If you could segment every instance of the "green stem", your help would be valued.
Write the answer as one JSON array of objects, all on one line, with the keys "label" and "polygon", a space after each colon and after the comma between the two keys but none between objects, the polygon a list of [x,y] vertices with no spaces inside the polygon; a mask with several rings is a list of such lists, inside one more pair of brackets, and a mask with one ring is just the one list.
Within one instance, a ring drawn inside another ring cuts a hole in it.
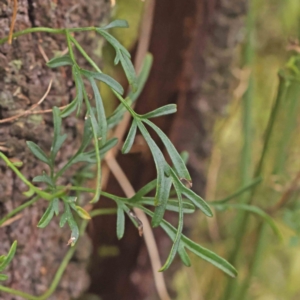
[{"label": "green stem", "polygon": [[4,217],[0,220],[0,228],[2,224],[15,215],[27,207],[33,204],[39,200],[40,198],[40,196],[37,196],[32,199],[19,206],[10,212]]},{"label": "green stem", "polygon": [[[44,32],[54,34],[65,34],[65,31],[66,29],[56,29],[44,27],[36,27],[34,28],[30,28],[20,31],[17,32],[13,34],[13,38],[17,38],[17,37],[31,33],[40,32]],[[97,29],[94,27],[84,27],[82,28],[73,28],[67,29],[70,32],[77,32],[90,31],[94,31]],[[1,39],[0,40],[0,45],[8,41],[8,37],[6,37]]]},{"label": "green stem", "polygon": [[259,177],[257,178],[248,184],[243,187],[242,187],[239,189],[234,193],[220,200],[210,201],[209,204],[214,205],[222,204],[226,203],[230,200],[239,196],[245,192],[249,190],[254,187],[262,181],[262,179],[263,178]]},{"label": "green stem", "polygon": [[42,191],[33,185],[27,180],[24,176],[15,166],[2,152],[0,152],[0,156],[6,163],[9,168],[13,170],[16,175],[32,190],[38,195],[42,198],[49,201],[56,197],[43,191]]},{"label": "green stem", "polygon": [[97,66],[97,65],[89,56],[77,41],[74,37],[70,36],[70,38],[73,43],[79,51],[83,56],[97,72],[102,73],[101,69]]}]

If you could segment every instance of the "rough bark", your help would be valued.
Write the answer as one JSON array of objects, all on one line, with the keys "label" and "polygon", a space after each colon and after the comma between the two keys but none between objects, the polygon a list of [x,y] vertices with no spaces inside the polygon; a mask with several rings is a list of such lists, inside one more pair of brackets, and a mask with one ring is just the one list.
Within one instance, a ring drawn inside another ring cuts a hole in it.
[{"label": "rough bark", "polygon": [[[205,184],[204,165],[210,153],[212,127],[216,116],[220,114],[227,103],[234,80],[231,70],[237,43],[242,38],[241,32],[245,10],[245,0],[189,0],[183,1],[165,0],[156,2],[155,14],[150,49],[154,57],[154,63],[151,74],[144,91],[137,104],[136,109],[138,113],[145,113],[167,104],[174,103],[178,104],[178,114],[152,120],[169,135],[180,151],[187,150],[191,154],[188,166],[192,174],[195,191],[203,195]],[[138,236],[135,228],[128,221],[125,236],[119,243],[115,237],[115,232],[108,230],[102,235],[94,235],[95,249],[104,244],[114,245],[119,248],[120,252],[119,256],[105,259],[95,255],[93,259],[92,280],[91,291],[99,293],[105,299],[158,299],[155,290],[151,268],[146,249],[142,240]],[[154,178],[156,173],[151,155],[147,150],[141,154],[132,154],[118,158],[126,173],[137,189]],[[163,262],[171,247],[171,243],[168,237],[159,229],[154,229]],[[114,218],[99,219],[95,223],[96,228],[103,227],[109,222],[112,226],[116,223]],[[123,194],[113,178],[109,188],[115,193]],[[172,284],[172,268],[179,267],[173,265],[165,275],[170,288]],[[157,136],[153,135],[156,142],[162,146]],[[171,214],[167,214],[168,219],[174,221]],[[105,283],[100,286],[98,282]],[[185,233],[189,228],[185,227]]]},{"label": "rough bark", "polygon": [[[66,45],[64,36],[39,33],[22,36],[14,40],[11,46],[7,44],[0,46],[0,120],[17,114],[27,109],[38,101],[46,91],[49,81],[53,78],[53,86],[49,95],[40,108],[45,109],[68,104],[73,98],[75,91],[69,68],[62,68],[55,70],[49,70],[46,66],[38,46],[42,47],[49,58],[53,57],[56,51],[61,51],[65,49]],[[66,244],[71,233],[68,228],[59,229],[57,217],[46,229],[37,229],[37,224],[47,205],[46,201],[41,200],[35,205],[24,210],[21,217],[10,225],[0,228],[0,254],[5,254],[14,240],[18,241],[17,253],[6,274],[10,275],[5,285],[35,295],[42,294],[49,286],[58,267],[68,248]],[[31,27],[43,26],[57,28],[99,25],[109,14],[110,2],[105,0],[98,1],[70,0],[61,1],[39,0],[19,0],[15,31]],[[29,180],[47,170],[45,164],[37,161],[26,146],[25,141],[29,140],[38,144],[45,152],[49,151],[53,134],[52,129],[52,114],[26,116],[8,124],[0,124],[0,143],[1,149],[7,156],[21,160],[24,164],[21,171]],[[89,278],[85,269],[91,248],[89,240],[86,235],[82,244],[69,265],[60,283],[57,291],[50,299],[69,299],[77,296],[89,286]],[[23,203],[26,199],[22,194],[27,188],[4,163],[0,160],[0,217]],[[64,164],[68,158],[78,146],[83,122],[70,116],[64,124],[64,130],[68,137],[57,157],[57,164]],[[8,6],[6,1],[0,0],[0,37],[6,37],[9,32],[13,1]],[[100,63],[98,55],[93,52],[99,46],[99,38],[92,33],[78,35],[78,40],[96,62]],[[0,293],[0,298],[4,300],[21,299],[17,297]],[[84,59],[79,57],[79,64],[85,65]],[[65,178],[65,183],[70,178]]]}]

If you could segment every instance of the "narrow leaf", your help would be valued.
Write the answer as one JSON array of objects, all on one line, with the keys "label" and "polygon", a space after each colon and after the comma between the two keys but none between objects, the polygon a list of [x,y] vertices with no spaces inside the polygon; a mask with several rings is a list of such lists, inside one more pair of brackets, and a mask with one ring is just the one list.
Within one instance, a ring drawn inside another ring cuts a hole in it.
[{"label": "narrow leaf", "polygon": [[[179,204],[178,200],[171,200],[169,199],[166,206],[166,210],[175,212],[179,212]],[[191,214],[195,212],[195,206],[189,202],[185,201],[182,202],[183,206],[183,212],[186,214]],[[150,197],[143,197],[136,201],[136,203],[138,203],[140,205],[147,205],[154,206],[154,198]]]},{"label": "narrow leaf", "polygon": [[125,20],[114,20],[114,21],[103,27],[101,27],[101,29],[105,29],[106,30],[112,28],[117,28],[115,27],[122,28],[128,28],[129,26],[127,21]]},{"label": "narrow leaf", "polygon": [[83,102],[83,91],[84,85],[82,79],[80,75],[80,71],[77,66],[74,65],[72,68],[72,73],[76,88],[77,106],[77,116],[78,116],[81,109],[82,104]]},{"label": "narrow leaf", "polygon": [[78,104],[78,100],[77,95],[74,100],[63,109],[60,114],[61,118],[63,118],[67,117],[73,112],[76,110]]},{"label": "narrow leaf", "polygon": [[79,237],[79,229],[77,224],[74,219],[72,213],[71,216],[69,216],[68,220],[67,220],[71,230],[71,246],[74,246],[77,241]]},{"label": "narrow leaf", "polygon": [[154,189],[157,184],[157,180],[155,179],[147,184],[138,191],[130,200],[130,202],[135,202],[139,201],[142,197],[146,195],[151,191]]},{"label": "narrow leaf", "polygon": [[137,124],[148,145],[153,156],[154,161],[156,166],[157,174],[157,182],[155,198],[155,205],[159,205],[166,202],[168,198],[168,193],[166,190],[168,189],[167,182],[165,179],[165,171],[167,171],[168,166],[163,155],[161,151],[151,137],[144,125],[139,121],[137,121]]},{"label": "narrow leaf", "polygon": [[177,105],[175,104],[168,104],[170,105],[166,105],[152,111],[143,115],[140,116],[144,119],[154,118],[158,117],[175,113],[177,110]]},{"label": "narrow leaf", "polygon": [[48,185],[53,187],[54,185],[53,181],[52,180],[48,175],[44,173],[43,175],[39,175],[35,177],[34,177],[32,181],[35,182],[42,182],[47,184]]},{"label": "narrow leaf", "polygon": [[102,158],[105,154],[106,153],[115,146],[116,146],[118,142],[118,138],[113,138],[109,140],[104,144],[104,145],[100,147],[100,155]]},{"label": "narrow leaf", "polygon": [[155,227],[159,226],[164,216],[165,211],[167,207],[168,197],[169,199],[170,190],[172,185],[172,181],[170,177],[166,177],[165,175],[163,176],[162,185],[164,186],[162,198],[160,202],[156,207],[154,213],[154,215],[152,219],[152,226]]},{"label": "narrow leaf", "polygon": [[59,225],[61,228],[64,226],[68,219],[68,216],[66,212],[65,212],[61,215]]},{"label": "narrow leaf", "polygon": [[120,61],[128,81],[132,88],[133,93],[134,92],[136,91],[138,86],[137,79],[134,67],[129,57],[125,55],[124,56],[122,51],[120,58]]},{"label": "narrow leaf", "polygon": [[178,183],[180,183],[181,187],[181,191],[188,199],[192,201],[194,205],[200,209],[206,216],[212,217],[213,215],[213,214],[208,204],[199,196],[196,193],[189,189],[185,187],[179,179],[177,179]]},{"label": "narrow leaf", "polygon": [[[98,124],[100,128],[99,127],[99,132],[101,139],[102,137],[101,143],[105,143],[107,134],[107,125],[105,112],[102,99],[100,93],[99,94],[99,89],[97,85],[93,79],[90,79],[90,83],[92,87],[94,93],[96,105],[97,117]],[[92,118],[91,121],[93,122]]]},{"label": "narrow leaf", "polygon": [[148,120],[144,120],[144,122],[150,126],[158,135],[164,144],[174,165],[174,168],[180,179],[184,179],[190,182],[191,182],[191,177],[182,158],[174,146],[169,139],[161,129],[154,124]]},{"label": "narrow leaf", "polygon": [[[169,255],[165,263],[159,271],[163,271],[169,268],[175,257],[179,247],[180,243],[183,226],[183,211],[182,204],[181,187],[179,183],[178,182],[177,177],[174,171],[171,168],[171,173],[172,181],[176,191],[179,203],[179,218],[178,227],[175,238],[173,242],[174,242]],[[154,215],[153,219],[155,217],[155,213]]]},{"label": "narrow leaf", "polygon": [[39,146],[33,142],[29,141],[26,142],[26,143],[31,152],[40,160],[44,162],[49,165],[49,160],[47,156]]},{"label": "narrow leaf", "polygon": [[62,121],[59,108],[57,107],[53,107],[53,112],[54,132],[54,136],[52,144],[51,153],[52,163],[54,163],[54,160],[57,154],[63,143],[67,137],[67,135],[66,134],[62,135],[60,134],[61,130]]},{"label": "narrow leaf", "polygon": [[34,190],[30,188],[28,191],[21,193],[25,196],[28,197],[28,198],[33,196],[35,193],[35,191]]},{"label": "narrow leaf", "polygon": [[80,72],[85,76],[90,79],[91,78],[98,80],[105,83],[106,84],[120,94],[123,95],[124,91],[123,87],[114,79],[108,75],[102,73],[81,69]]},{"label": "narrow leaf", "polygon": [[[117,53],[122,51],[123,54],[129,58],[131,58],[131,56],[127,49],[123,46],[121,45],[119,41],[110,34],[104,30],[100,29],[97,28],[96,31],[97,32],[103,36],[107,41],[108,42],[113,46]],[[119,54],[120,56],[120,53]]]},{"label": "narrow leaf", "polygon": [[91,218],[88,212],[81,207],[80,206],[76,206],[76,211],[79,216],[83,219],[90,220],[88,219],[92,219]]},{"label": "narrow leaf", "polygon": [[123,237],[125,229],[125,216],[124,211],[122,205],[118,204],[117,213],[117,237],[119,240]]},{"label": "narrow leaf", "polygon": [[52,201],[53,205],[53,210],[56,216],[60,215],[59,214],[59,200],[58,198],[54,198]]},{"label": "narrow leaf", "polygon": [[14,241],[8,253],[5,257],[5,258],[0,265],[0,272],[1,272],[9,265],[13,258],[15,254],[17,246],[17,241]]},{"label": "narrow leaf", "polygon": [[[203,259],[207,261],[221,270],[227,274],[232,277],[236,277],[237,273],[236,269],[227,261],[219,256],[215,253],[197,244],[182,234],[181,237],[181,242],[185,247],[198,256]],[[162,228],[173,241],[176,235],[176,229],[171,224],[164,220],[160,223]],[[152,217],[154,213],[144,207],[140,207],[145,213]]]},{"label": "narrow leaf", "polygon": [[130,128],[129,132],[125,141],[122,148],[122,153],[125,154],[129,152],[133,144],[136,134],[137,128],[137,124],[135,120],[136,119],[134,119]]},{"label": "narrow leaf", "polygon": [[178,251],[178,253],[181,259],[185,266],[189,267],[191,266],[191,262],[189,257],[184,247],[183,245],[182,247],[182,242],[179,246]]},{"label": "narrow leaf", "polygon": [[45,212],[41,218],[37,226],[37,227],[41,228],[45,228],[50,222],[52,219],[54,215],[53,202],[51,201]]},{"label": "narrow leaf", "polygon": [[147,81],[149,77],[150,71],[152,67],[153,62],[153,58],[152,54],[148,52],[145,57],[143,61],[142,67],[140,71],[139,73],[138,71],[137,84],[138,88],[135,92],[131,91],[129,92],[128,97],[129,98],[131,99],[133,103],[135,102],[142,92]]},{"label": "narrow leaf", "polygon": [[47,66],[51,68],[55,68],[63,66],[73,65],[73,63],[69,55],[65,55],[60,57],[55,57],[51,59],[51,60],[47,62]]}]

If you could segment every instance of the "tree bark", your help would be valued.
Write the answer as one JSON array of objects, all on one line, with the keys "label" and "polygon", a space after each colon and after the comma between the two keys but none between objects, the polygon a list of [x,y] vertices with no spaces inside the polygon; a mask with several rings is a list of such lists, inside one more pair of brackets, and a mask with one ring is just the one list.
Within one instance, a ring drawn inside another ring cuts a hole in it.
[{"label": "tree bark", "polygon": [[[76,94],[70,70],[66,68],[51,70],[47,67],[43,58],[43,51],[51,59],[57,51],[62,51],[66,48],[65,37],[61,35],[52,35],[44,33],[27,34],[13,40],[12,46],[6,43],[0,47],[0,119],[4,119],[24,111],[37,102],[44,94],[52,77],[53,85],[49,95],[38,109],[47,109],[68,104]],[[7,226],[0,228],[0,255],[5,254],[14,240],[18,241],[17,253],[10,266],[5,272],[10,278],[4,285],[35,295],[40,295],[48,288],[59,265],[68,249],[67,242],[70,236],[70,232],[68,228],[59,229],[57,217],[44,229],[38,229],[37,224],[47,206],[46,200],[39,200],[36,204],[22,211],[21,217]],[[67,28],[99,25],[104,20],[108,21],[110,2],[103,0],[98,1],[72,0],[59,1],[43,0],[18,0],[18,10],[15,27],[15,31],[33,27]],[[30,152],[25,144],[28,140],[36,143],[47,153],[50,149],[53,135],[52,126],[52,113],[39,115],[30,115],[10,123],[0,124],[0,143],[1,149],[10,159],[17,159],[23,162],[22,172],[29,181],[47,169],[45,164],[38,161]],[[74,257],[67,268],[57,290],[50,299],[68,299],[79,296],[89,286],[89,278],[86,270],[86,266],[91,249],[89,238],[85,236]],[[23,203],[27,199],[21,194],[28,189],[5,164],[1,159],[0,164],[0,217]],[[63,165],[78,146],[81,138],[83,121],[76,118],[70,117],[63,124],[63,129],[68,137],[62,149],[58,154],[56,164]],[[8,36],[12,14],[13,0],[8,7],[7,1],[0,0],[0,38]],[[92,52],[99,46],[99,37],[92,33],[79,34],[78,41],[96,62],[100,63],[99,55]],[[22,299],[8,294],[0,293],[0,298],[4,300]],[[78,61],[80,65],[85,66],[86,62],[79,56]],[[72,173],[68,174],[63,183],[67,183]]]}]

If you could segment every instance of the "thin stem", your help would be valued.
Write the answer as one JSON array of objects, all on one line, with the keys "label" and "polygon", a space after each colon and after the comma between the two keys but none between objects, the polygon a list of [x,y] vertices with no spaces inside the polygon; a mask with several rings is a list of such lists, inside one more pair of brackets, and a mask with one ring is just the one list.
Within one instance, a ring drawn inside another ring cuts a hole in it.
[{"label": "thin stem", "polygon": [[[65,34],[65,28],[56,29],[52,28],[44,27],[36,27],[32,28],[28,28],[24,30],[20,31],[17,32],[12,35],[12,38],[16,38],[20,36],[25,35],[30,33],[43,32],[54,34]],[[70,32],[76,32],[91,31],[95,31],[96,29],[96,27],[84,27],[82,28],[74,28],[66,29]],[[5,37],[5,38],[0,39],[0,45],[8,41],[9,37]]]},{"label": "thin stem", "polygon": [[220,200],[210,201],[209,203],[212,205],[224,204],[225,203],[232,199],[237,197],[254,187],[262,181],[262,179],[263,178],[259,177],[257,178],[247,185],[244,186],[239,189],[234,193]]},{"label": "thin stem", "polygon": [[97,72],[102,73],[101,69],[97,66],[97,65],[89,56],[77,41],[74,37],[70,36],[70,38],[73,43],[79,51],[83,56],[91,65]]},{"label": "thin stem", "polygon": [[40,196],[37,196],[19,206],[10,212],[4,217],[0,220],[0,228],[2,224],[15,215],[27,207],[33,204],[39,200],[40,198]]},{"label": "thin stem", "polygon": [[13,170],[16,175],[32,190],[38,195],[46,200],[50,200],[49,201],[56,197],[57,196],[52,195],[40,190],[29,182],[24,176],[15,166],[2,152],[0,152],[0,156],[6,163],[9,168]]}]

